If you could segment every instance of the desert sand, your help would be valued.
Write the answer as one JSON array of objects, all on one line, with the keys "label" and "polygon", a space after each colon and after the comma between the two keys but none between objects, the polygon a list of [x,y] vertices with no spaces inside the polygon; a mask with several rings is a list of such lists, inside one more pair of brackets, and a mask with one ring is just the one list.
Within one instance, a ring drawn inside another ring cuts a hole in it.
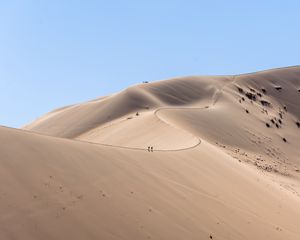
[{"label": "desert sand", "polygon": [[52,111],[20,129],[0,127],[0,239],[120,239],[124,240],[141,239],[227,239],[300,239],[300,67],[296,66],[247,74],[227,76],[197,76],[183,77],[135,85],[115,94],[80,104],[65,107]]}]

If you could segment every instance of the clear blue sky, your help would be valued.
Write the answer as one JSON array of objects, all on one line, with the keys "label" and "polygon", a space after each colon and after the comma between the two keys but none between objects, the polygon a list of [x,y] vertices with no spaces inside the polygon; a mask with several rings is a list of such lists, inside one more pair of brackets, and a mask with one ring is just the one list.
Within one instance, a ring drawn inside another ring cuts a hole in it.
[{"label": "clear blue sky", "polygon": [[300,64],[300,1],[253,0],[249,1],[153,0],[123,0],[94,0],[77,1],[55,0],[48,1],[32,0],[0,0],[0,124],[14,127],[18,127],[57,107],[87,100],[118,91],[127,86],[144,81],[150,81],[185,75],[202,75],[231,74],[249,72],[265,69]]}]

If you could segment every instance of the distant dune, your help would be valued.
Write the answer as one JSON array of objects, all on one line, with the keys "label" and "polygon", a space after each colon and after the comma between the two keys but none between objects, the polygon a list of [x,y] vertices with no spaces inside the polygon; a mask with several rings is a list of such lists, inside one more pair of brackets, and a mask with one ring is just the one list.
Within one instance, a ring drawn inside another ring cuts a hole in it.
[{"label": "distant dune", "polygon": [[192,76],[139,84],[113,95],[55,110],[20,129],[0,127],[0,239],[139,239],[235,239],[300,239],[300,67],[289,67],[248,74],[225,76]]}]

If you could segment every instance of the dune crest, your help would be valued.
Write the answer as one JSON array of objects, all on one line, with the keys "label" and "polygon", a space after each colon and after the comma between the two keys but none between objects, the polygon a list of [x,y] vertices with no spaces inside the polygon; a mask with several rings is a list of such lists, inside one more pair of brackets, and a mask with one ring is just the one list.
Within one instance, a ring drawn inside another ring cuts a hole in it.
[{"label": "dune crest", "polygon": [[248,74],[228,76],[200,76],[178,78],[150,83],[139,84],[107,97],[55,110],[20,129],[0,128],[0,239],[236,239],[300,239],[299,221],[300,217],[300,121],[300,67],[291,67]]}]

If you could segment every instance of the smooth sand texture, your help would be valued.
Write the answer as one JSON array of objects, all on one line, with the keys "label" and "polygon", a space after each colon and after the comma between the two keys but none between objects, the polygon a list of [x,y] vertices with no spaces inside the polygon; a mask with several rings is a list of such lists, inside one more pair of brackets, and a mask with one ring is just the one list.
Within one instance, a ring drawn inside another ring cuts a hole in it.
[{"label": "smooth sand texture", "polygon": [[[92,101],[55,110],[20,130],[0,127],[0,239],[212,239],[300,239],[300,181],[300,128],[296,125],[300,118],[300,67],[292,67],[236,76],[204,77],[188,77],[137,85],[114,95]],[[154,152],[148,152],[147,146],[153,146]]]}]

